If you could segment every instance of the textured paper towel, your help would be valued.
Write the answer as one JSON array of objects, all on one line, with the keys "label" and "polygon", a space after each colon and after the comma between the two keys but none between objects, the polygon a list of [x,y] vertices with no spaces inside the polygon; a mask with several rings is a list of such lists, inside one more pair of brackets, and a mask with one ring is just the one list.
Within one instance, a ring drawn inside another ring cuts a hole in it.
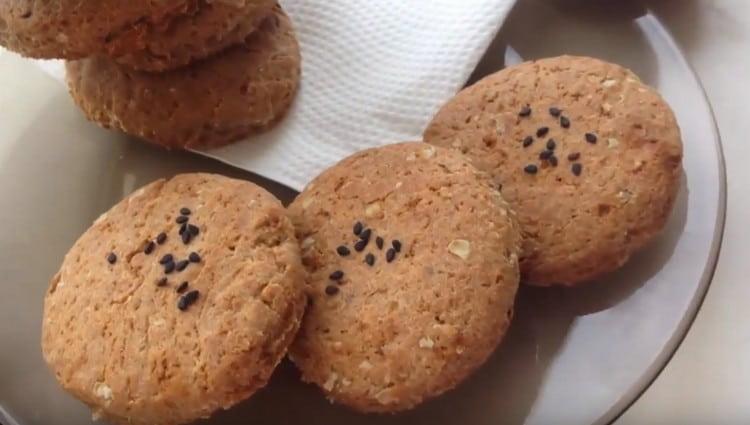
[{"label": "textured paper towel", "polygon": [[[272,131],[233,145],[200,153],[267,177],[299,190],[322,170],[355,151],[392,142],[420,139],[422,131],[438,108],[462,87],[496,34],[515,0],[281,0],[282,5],[292,18],[302,48],[303,74],[300,92],[287,117]],[[61,63],[56,61],[39,61],[40,66],[62,81],[64,71]]]}]

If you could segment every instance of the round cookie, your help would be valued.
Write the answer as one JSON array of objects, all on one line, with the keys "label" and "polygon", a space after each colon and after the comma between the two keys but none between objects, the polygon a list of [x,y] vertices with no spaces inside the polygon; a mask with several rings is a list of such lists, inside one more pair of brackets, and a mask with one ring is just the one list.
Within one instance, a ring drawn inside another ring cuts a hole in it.
[{"label": "round cookie", "polygon": [[438,146],[455,148],[468,155],[475,166],[491,174],[503,195],[518,215],[524,239],[521,269],[525,282],[538,285],[573,285],[594,279],[623,265],[633,253],[655,237],[665,225],[673,206],[680,183],[682,152],[680,131],[672,111],[662,98],[627,69],[592,58],[563,56],[513,66],[487,77],[461,92],[441,109],[424,133],[424,141]]},{"label": "round cookie", "polygon": [[249,36],[244,43],[210,58],[176,70],[158,74],[135,71],[102,57],[67,62],[67,80],[72,97],[90,119],[107,128],[114,128],[168,148],[216,147],[236,141],[250,134],[267,128],[281,118],[291,104],[299,83],[301,59],[299,49],[291,23],[281,9],[277,8],[258,30]]},{"label": "round cookie", "polygon": [[[266,18],[274,13],[272,9],[275,2],[266,0],[243,1],[241,0],[235,5],[218,2],[204,4],[203,7],[209,9],[212,13],[199,13],[183,18],[184,22],[170,30],[170,37],[164,39],[154,46],[133,50],[128,45],[117,49],[127,54],[115,55],[117,62],[134,69],[155,72],[162,72],[184,66],[219,52],[233,45],[241,43],[254,31],[258,28]],[[238,13],[237,7],[241,7],[241,12]]]},{"label": "round cookie", "polygon": [[58,0],[39,2],[24,0],[7,0],[0,3],[0,45],[30,57],[76,59],[96,55],[108,55],[114,57],[132,55],[128,62],[136,66],[161,70],[178,66],[220,50],[237,38],[236,31],[244,31],[248,35],[272,10],[275,0],[234,0],[198,1],[176,0],[122,2],[118,0]]},{"label": "round cookie", "polygon": [[206,417],[216,410],[229,408],[264,386],[296,333],[305,307],[304,274],[293,226],[280,202],[265,190],[251,183],[208,174],[188,174],[154,182],[134,193],[99,218],[70,249],[45,296],[42,341],[43,356],[63,388],[91,407],[95,415],[119,424],[180,424]]},{"label": "round cookie", "polygon": [[290,358],[301,369],[303,381],[317,383],[331,400],[365,412],[392,412],[409,409],[456,386],[484,362],[506,334],[519,279],[518,258],[520,235],[512,213],[486,176],[475,169],[459,153],[421,143],[404,143],[363,151],[344,160],[317,177],[288,208],[302,247],[303,262],[308,272],[308,296],[310,300],[301,330],[290,351]]}]

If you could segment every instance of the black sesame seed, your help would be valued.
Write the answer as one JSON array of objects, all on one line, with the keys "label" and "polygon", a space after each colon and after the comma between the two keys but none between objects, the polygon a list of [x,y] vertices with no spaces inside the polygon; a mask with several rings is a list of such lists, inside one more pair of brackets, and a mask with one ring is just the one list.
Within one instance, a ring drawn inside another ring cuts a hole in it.
[{"label": "black sesame seed", "polygon": [[372,233],[372,230],[368,228],[361,232],[360,236],[359,234],[360,239],[369,241],[370,238]]},{"label": "black sesame seed", "polygon": [[175,261],[174,260],[174,258],[172,254],[166,254],[160,259],[159,263],[163,265],[167,264],[167,263]]},{"label": "black sesame seed", "polygon": [[551,151],[555,150],[556,146],[556,141],[553,139],[549,139],[546,145],[546,148]]},{"label": "black sesame seed", "polygon": [[167,277],[163,277],[158,280],[157,280],[156,284],[158,287],[162,287],[166,286],[168,282],[168,278]]},{"label": "black sesame seed", "polygon": [[339,293],[339,289],[338,287],[333,285],[330,285],[325,288],[325,293],[330,296],[331,296],[335,295]]},{"label": "black sesame seed", "polygon": [[113,252],[112,252],[108,254],[106,258],[109,264],[115,264],[117,261],[117,255]]},{"label": "black sesame seed", "polygon": [[199,254],[195,252],[191,252],[188,257],[189,261],[195,263],[199,263],[201,262],[201,258]]},{"label": "black sesame seed", "polygon": [[180,294],[184,293],[187,289],[189,284],[186,280],[185,282],[183,282],[176,288],[176,292]]},{"label": "black sesame seed", "polygon": [[166,233],[161,233],[157,236],[156,240],[157,244],[161,245],[166,242],[167,237]]},{"label": "black sesame seed", "polygon": [[384,245],[384,240],[383,238],[378,236],[376,239],[376,244],[379,249],[382,249]]},{"label": "black sesame seed", "polygon": [[189,219],[190,218],[184,215],[180,215],[182,216],[178,216],[176,220],[176,223],[181,224],[186,223]]},{"label": "black sesame seed", "polygon": [[329,278],[332,280],[337,281],[341,280],[344,276],[344,272],[340,270],[337,270],[330,274]]},{"label": "black sesame seed", "polygon": [[541,127],[537,130],[536,135],[538,137],[543,137],[547,135],[549,131],[549,128],[547,127]]},{"label": "black sesame seed", "polygon": [[575,161],[579,159],[581,154],[579,153],[581,152],[576,152],[569,154],[568,157],[567,157],[569,161]]},{"label": "black sesame seed", "polygon": [[563,128],[567,128],[566,129],[570,127],[571,123],[569,119],[570,118],[564,117],[566,116],[561,116],[560,119],[560,124]]},{"label": "black sesame seed", "polygon": [[149,255],[153,252],[156,246],[155,242],[151,241],[150,241],[145,245],[144,250],[144,254]]},{"label": "black sesame seed", "polygon": [[199,235],[200,231],[199,227],[195,226],[196,225],[189,224],[188,226],[188,230],[191,235],[193,236],[197,236]]},{"label": "black sesame seed", "polygon": [[190,208],[184,207],[180,209],[180,214],[184,216],[187,216],[191,215],[191,210],[189,209]]},{"label": "black sesame seed", "polygon": [[389,248],[386,254],[386,259],[388,263],[390,263],[394,260],[396,255],[396,250],[393,248]]},{"label": "black sesame seed", "polygon": [[402,243],[398,240],[393,240],[392,243],[393,248],[397,251],[395,252],[401,252],[402,247]]},{"label": "black sesame seed", "polygon": [[357,241],[354,246],[355,251],[360,252],[362,252],[366,247],[369,241],[370,240],[364,239],[360,239],[362,240]]},{"label": "black sesame seed", "polygon": [[360,235],[363,229],[363,224],[360,222],[358,222],[354,225],[353,230],[354,235]]},{"label": "black sesame seed", "polygon": [[527,147],[531,145],[533,143],[534,139],[532,136],[528,136],[522,141],[523,147]]},{"label": "black sesame seed", "polygon": [[199,297],[199,291],[195,290],[184,295],[179,298],[177,306],[179,310],[184,311],[191,305],[197,301]]},{"label": "black sesame seed", "polygon": [[365,258],[365,263],[369,265],[369,266],[373,266],[375,262],[375,257],[372,253],[368,253]]},{"label": "black sesame seed", "polygon": [[187,223],[183,223],[180,227],[178,233],[180,235],[184,234],[188,229],[188,225]]},{"label": "black sesame seed", "polygon": [[175,264],[175,269],[179,272],[180,272],[186,269],[190,262],[187,260],[183,260],[178,262]]},{"label": "black sesame seed", "polygon": [[172,261],[171,261],[164,264],[164,272],[165,274],[169,274],[173,272],[176,266],[174,262]]},{"label": "black sesame seed", "polygon": [[585,139],[588,143],[592,144],[596,144],[598,139],[596,135],[592,133],[586,133],[585,135]]},{"label": "black sesame seed", "polygon": [[575,176],[580,176],[582,172],[582,164],[578,163],[574,163],[571,168],[572,172]]},{"label": "black sesame seed", "polygon": [[182,243],[183,242],[186,246],[191,240],[192,238],[192,234],[188,231],[186,231],[181,234]]},{"label": "black sesame seed", "polygon": [[549,113],[554,117],[558,117],[561,115],[562,111],[562,110],[556,107],[552,107],[550,108],[549,109]]},{"label": "black sesame seed", "polygon": [[548,160],[551,166],[556,167],[557,167],[558,163],[558,159],[557,157],[553,155]]},{"label": "black sesame seed", "polygon": [[538,172],[538,168],[537,166],[533,164],[530,164],[525,167],[524,166],[524,171],[529,174],[535,174]]},{"label": "black sesame seed", "polygon": [[351,251],[347,247],[342,245],[343,246],[339,246],[336,250],[339,255],[343,257],[343,256],[347,256],[349,255]]},{"label": "black sesame seed", "polygon": [[527,105],[522,108],[519,113],[519,116],[523,117],[527,117],[531,115],[532,111],[530,107]]},{"label": "black sesame seed", "polygon": [[541,160],[546,160],[549,158],[553,155],[553,151],[549,150],[545,150],[541,152],[540,151],[539,158]]}]

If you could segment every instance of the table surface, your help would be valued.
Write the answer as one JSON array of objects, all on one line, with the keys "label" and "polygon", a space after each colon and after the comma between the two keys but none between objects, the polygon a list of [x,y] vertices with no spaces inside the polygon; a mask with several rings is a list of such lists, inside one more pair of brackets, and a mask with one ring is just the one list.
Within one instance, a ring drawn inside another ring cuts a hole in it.
[{"label": "table surface", "polygon": [[[713,283],[694,325],[670,363],[643,396],[618,420],[617,424],[702,423],[729,424],[750,422],[750,362],[744,361],[750,353],[750,310],[744,306],[750,298],[750,285],[744,285],[743,274],[748,271],[742,243],[750,237],[750,226],[745,226],[742,219],[750,213],[750,192],[743,183],[750,177],[750,168],[741,163],[741,158],[750,157],[750,145],[741,137],[750,132],[750,109],[742,99],[750,96],[750,57],[746,54],[750,41],[750,1],[743,0],[644,0],[644,4],[651,8],[664,20],[700,76],[715,110],[724,144],[728,177],[728,194],[729,200],[724,243]],[[30,98],[2,104],[14,106],[4,112],[4,122],[23,122],[21,117],[39,112],[40,102],[34,102],[33,97],[44,96],[45,85],[38,82],[43,76],[27,62],[13,60],[4,62],[0,73],[29,73],[29,81],[11,91],[28,93]],[[10,93],[0,88],[0,101]],[[21,134],[25,128],[7,130]]]}]

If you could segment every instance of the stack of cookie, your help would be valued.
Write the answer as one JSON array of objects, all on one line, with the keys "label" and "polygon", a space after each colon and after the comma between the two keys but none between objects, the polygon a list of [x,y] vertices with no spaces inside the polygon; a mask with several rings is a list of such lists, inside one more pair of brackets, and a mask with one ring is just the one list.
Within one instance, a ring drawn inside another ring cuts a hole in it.
[{"label": "stack of cookie", "polygon": [[107,128],[114,128],[168,148],[211,147],[231,143],[249,134],[267,129],[281,118],[290,105],[299,84],[301,62],[299,48],[290,20],[275,0],[167,0],[158,2],[82,1],[61,0],[52,2],[5,1],[0,3],[0,44],[31,58],[67,58],[68,83],[71,95],[89,119]]},{"label": "stack of cookie", "polygon": [[521,281],[538,285],[578,285],[616,269],[660,232],[670,214],[680,181],[682,151],[679,128],[670,109],[660,96],[625,68],[588,58],[561,57],[523,64],[492,75],[459,94],[439,111],[420,142],[400,143],[359,152],[328,169],[309,184],[286,211],[272,195],[249,183],[203,174],[180,176],[142,188],[104,215],[76,242],[51,284],[44,302],[43,356],[64,388],[117,424],[174,424],[188,422],[239,402],[263,386],[286,351],[306,381],[318,385],[329,399],[363,412],[391,413],[410,409],[455,387],[480,367],[502,341],[511,322],[516,292]]}]

